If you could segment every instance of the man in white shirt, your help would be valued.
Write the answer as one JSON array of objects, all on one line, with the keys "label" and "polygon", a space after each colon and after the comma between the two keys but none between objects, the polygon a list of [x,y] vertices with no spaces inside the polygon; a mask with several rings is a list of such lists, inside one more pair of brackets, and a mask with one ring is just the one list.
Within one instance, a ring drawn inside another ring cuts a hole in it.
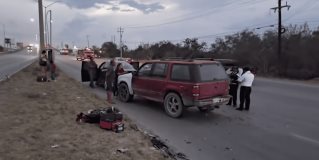
[{"label": "man in white shirt", "polygon": [[[242,111],[243,109],[248,110],[249,110],[250,106],[250,97],[252,84],[254,80],[254,74],[252,74],[249,67],[244,67],[243,72],[243,74],[239,77],[238,81],[239,81],[241,86],[240,89],[240,107],[236,109]],[[245,109],[244,107],[245,104]]]}]

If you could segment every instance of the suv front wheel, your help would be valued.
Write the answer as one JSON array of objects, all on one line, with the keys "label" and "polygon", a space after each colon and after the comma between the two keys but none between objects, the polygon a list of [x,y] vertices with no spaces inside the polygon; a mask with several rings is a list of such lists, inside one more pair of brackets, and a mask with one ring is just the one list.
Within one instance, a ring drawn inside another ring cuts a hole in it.
[{"label": "suv front wheel", "polygon": [[132,100],[133,99],[133,95],[130,95],[128,86],[126,85],[128,84],[122,83],[121,83],[118,88],[118,95],[120,100],[124,102],[128,102]]},{"label": "suv front wheel", "polygon": [[170,116],[174,118],[178,118],[178,117],[182,116],[184,108],[182,101],[180,97],[180,96],[175,93],[168,93],[165,97],[164,102],[164,106],[166,113]]}]

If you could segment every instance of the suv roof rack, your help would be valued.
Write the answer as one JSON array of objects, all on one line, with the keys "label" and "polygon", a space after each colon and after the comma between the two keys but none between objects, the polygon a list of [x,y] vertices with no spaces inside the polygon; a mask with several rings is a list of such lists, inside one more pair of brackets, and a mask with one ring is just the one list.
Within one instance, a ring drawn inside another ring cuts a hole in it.
[{"label": "suv roof rack", "polygon": [[214,61],[214,58],[191,58],[177,57],[169,57],[167,58],[163,58],[160,60],[171,61],[190,61],[199,60],[203,60]]}]

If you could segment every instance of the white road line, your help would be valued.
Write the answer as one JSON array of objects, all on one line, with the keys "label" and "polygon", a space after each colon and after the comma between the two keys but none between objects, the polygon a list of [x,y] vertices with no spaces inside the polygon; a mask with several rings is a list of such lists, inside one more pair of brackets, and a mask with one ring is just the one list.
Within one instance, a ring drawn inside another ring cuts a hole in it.
[{"label": "white road line", "polygon": [[300,135],[293,133],[291,133],[292,136],[298,139],[309,142],[318,146],[319,146],[319,141],[311,138]]}]

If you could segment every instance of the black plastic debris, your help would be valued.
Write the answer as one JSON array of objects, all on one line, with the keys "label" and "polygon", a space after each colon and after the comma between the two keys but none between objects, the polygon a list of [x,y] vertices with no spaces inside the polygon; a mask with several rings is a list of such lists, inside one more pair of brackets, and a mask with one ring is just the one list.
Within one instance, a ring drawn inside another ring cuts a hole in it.
[{"label": "black plastic debris", "polygon": [[151,137],[151,141],[153,145],[153,147],[159,150],[163,153],[165,157],[169,157],[175,160],[189,160],[186,156],[185,154],[181,153],[176,153],[171,149],[162,141],[160,140],[156,137]]},{"label": "black plastic debris", "polygon": [[121,148],[116,150],[118,151],[117,152],[121,153],[125,153],[129,150],[125,148]]}]

